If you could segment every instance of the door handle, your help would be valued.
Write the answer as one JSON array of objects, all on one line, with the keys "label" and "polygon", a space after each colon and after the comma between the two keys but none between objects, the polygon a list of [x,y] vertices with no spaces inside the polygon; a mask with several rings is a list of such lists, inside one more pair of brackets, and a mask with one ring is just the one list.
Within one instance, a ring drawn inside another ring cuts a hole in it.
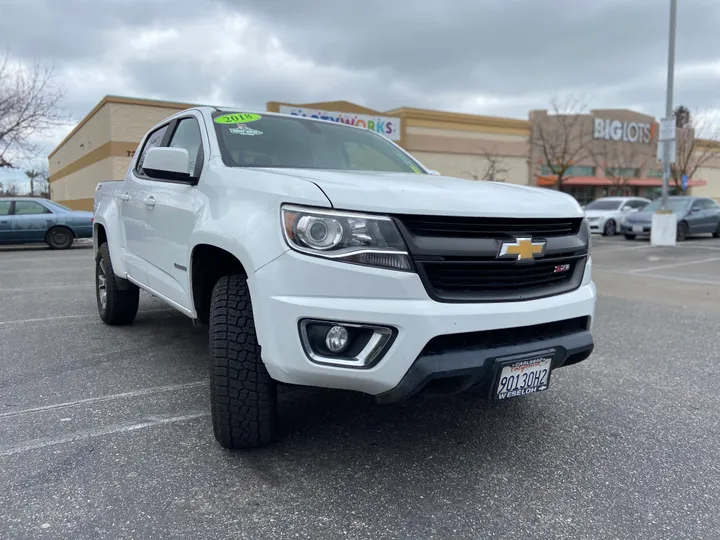
[{"label": "door handle", "polygon": [[146,198],[144,202],[145,203],[147,207],[151,208],[155,206],[156,202],[154,197],[150,196]]},{"label": "door handle", "polygon": [[124,202],[130,201],[131,197],[128,193],[124,193],[119,196],[119,198]]},{"label": "door handle", "polygon": [[9,223],[9,220],[1,220],[0,223],[6,224]]}]

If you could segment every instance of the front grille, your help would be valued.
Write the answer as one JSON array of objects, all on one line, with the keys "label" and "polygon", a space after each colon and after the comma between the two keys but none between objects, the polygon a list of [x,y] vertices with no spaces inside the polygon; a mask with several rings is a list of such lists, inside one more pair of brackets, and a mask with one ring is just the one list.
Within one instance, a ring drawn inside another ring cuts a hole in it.
[{"label": "front grille", "polygon": [[577,235],[583,218],[563,218],[559,219],[549,218],[518,219],[512,218],[489,218],[403,215],[396,217],[406,228],[410,233],[416,236],[464,238],[498,238],[512,236],[553,237]]},{"label": "front grille", "polygon": [[538,325],[497,329],[464,333],[440,335],[433,338],[427,343],[420,355],[425,356],[472,349],[488,349],[509,346],[521,345],[541,340],[560,337],[588,330],[589,326],[589,317],[581,317],[545,323]]},{"label": "front grille", "polygon": [[519,264],[514,261],[473,261],[455,262],[441,261],[437,262],[419,261],[417,263],[432,296],[441,301],[479,301],[524,300],[565,292],[577,281],[578,270],[584,271],[586,256],[574,256],[570,257],[559,257],[527,264]]}]

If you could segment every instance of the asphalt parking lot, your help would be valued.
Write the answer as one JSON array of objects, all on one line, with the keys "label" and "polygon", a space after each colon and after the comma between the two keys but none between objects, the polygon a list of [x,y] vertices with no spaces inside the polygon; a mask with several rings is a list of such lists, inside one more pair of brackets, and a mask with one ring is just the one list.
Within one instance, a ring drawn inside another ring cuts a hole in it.
[{"label": "asphalt parking lot", "polygon": [[594,331],[597,349],[587,362],[555,372],[549,392],[493,405],[465,396],[380,407],[361,395],[308,389],[284,394],[281,399],[282,437],[269,449],[240,453],[225,452],[213,440],[208,412],[206,332],[145,294],[135,325],[126,328],[106,327],[96,315],[92,250],[80,246],[61,253],[42,248],[0,248],[0,487],[0,539],[323,538],[578,538],[720,539],[720,442],[720,337],[720,239],[693,239],[676,248],[652,248],[647,241],[628,242],[621,238],[596,238],[593,247],[594,274],[600,295]]}]

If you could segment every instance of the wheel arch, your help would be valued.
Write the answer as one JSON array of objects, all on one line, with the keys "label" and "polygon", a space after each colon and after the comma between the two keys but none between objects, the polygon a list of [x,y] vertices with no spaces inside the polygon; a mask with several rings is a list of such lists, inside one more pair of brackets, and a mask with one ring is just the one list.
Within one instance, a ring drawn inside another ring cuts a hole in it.
[{"label": "wheel arch", "polygon": [[194,244],[190,256],[190,261],[188,269],[192,304],[192,308],[197,318],[204,323],[208,322],[210,310],[210,303],[214,286],[220,278],[228,275],[237,274],[245,276],[249,275],[247,266],[234,254],[229,250],[212,243],[202,243]]}]

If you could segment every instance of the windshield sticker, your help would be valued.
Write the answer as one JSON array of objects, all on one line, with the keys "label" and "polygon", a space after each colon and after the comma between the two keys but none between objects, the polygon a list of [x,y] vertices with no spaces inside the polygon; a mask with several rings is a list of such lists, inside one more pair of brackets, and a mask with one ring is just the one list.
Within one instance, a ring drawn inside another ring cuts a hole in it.
[{"label": "windshield sticker", "polygon": [[224,124],[247,123],[253,122],[261,119],[263,117],[261,115],[253,113],[233,113],[216,117],[214,120],[215,123]]},{"label": "windshield sticker", "polygon": [[263,134],[264,132],[250,128],[243,124],[237,124],[237,127],[231,128],[229,130],[230,133],[236,135],[254,136]]},{"label": "windshield sticker", "polygon": [[418,174],[423,174],[422,169],[415,164],[408,156],[403,153],[399,151],[395,151],[395,154],[407,165],[412,169],[412,171]]}]

